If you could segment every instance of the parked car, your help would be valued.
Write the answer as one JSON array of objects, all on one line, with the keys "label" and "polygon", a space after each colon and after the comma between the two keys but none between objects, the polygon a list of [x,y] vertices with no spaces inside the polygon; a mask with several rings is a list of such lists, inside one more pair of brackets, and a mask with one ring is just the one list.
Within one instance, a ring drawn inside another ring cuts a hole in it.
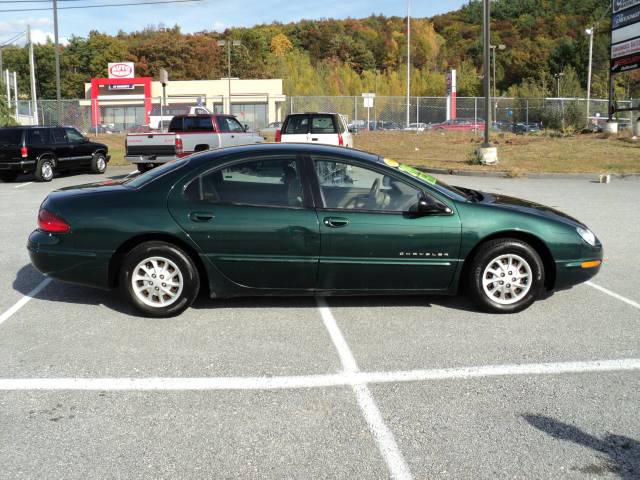
[{"label": "parked car", "polygon": [[263,128],[259,130],[259,134],[266,139],[269,136],[275,136],[277,130],[282,128],[282,122],[272,122],[267,125],[269,126]]},{"label": "parked car", "polygon": [[110,158],[107,146],[101,143],[91,141],[74,127],[60,127],[46,126],[28,127],[16,127],[0,128],[0,180],[7,182],[15,180],[20,173],[33,173],[36,180],[45,182],[52,181],[55,172],[68,171],[78,169],[89,169],[93,172],[99,174],[105,172]]},{"label": "parked car", "polygon": [[153,130],[164,130],[170,123],[174,116],[189,115],[211,115],[212,113],[206,108],[202,106],[176,105],[170,105],[166,106],[154,105],[149,115],[149,128]]},{"label": "parked car", "polygon": [[129,179],[65,188],[49,194],[40,207],[37,229],[29,236],[28,248],[32,263],[41,273],[62,280],[105,289],[119,286],[133,305],[144,314],[157,317],[177,315],[190,306],[202,288],[212,298],[272,295],[345,295],[374,294],[455,295],[464,284],[482,309],[500,314],[522,311],[549,291],[565,289],[592,278],[600,269],[604,249],[594,234],[581,222],[554,209],[525,200],[448,185],[413,168],[365,152],[333,146],[273,143],[202,152]]},{"label": "parked car", "polygon": [[295,142],[298,143],[314,143],[339,146],[343,146],[353,148],[353,138],[348,128],[348,123],[345,116],[335,113],[302,113],[300,114],[291,114],[287,116],[283,124],[282,129],[276,132],[276,142],[287,143]]},{"label": "parked car", "polygon": [[518,134],[532,133],[540,131],[541,127],[539,123],[514,123],[511,127],[511,132]]},{"label": "parked car", "polygon": [[216,115],[180,115],[173,117],[169,126],[169,133],[138,134],[132,133],[127,135],[125,147],[125,160],[135,165],[139,171],[143,172],[169,161],[187,156],[195,152],[237,145],[260,143],[264,140],[261,136],[249,131],[247,126],[242,126],[235,116],[218,114]]},{"label": "parked car", "polygon": [[428,127],[426,123],[413,123],[409,124],[409,127],[405,127],[404,131],[424,132]]},{"label": "parked car", "polygon": [[473,119],[467,119],[459,118],[432,125],[432,130],[443,131],[474,131],[483,130],[485,127],[485,123],[481,121],[476,121]]}]

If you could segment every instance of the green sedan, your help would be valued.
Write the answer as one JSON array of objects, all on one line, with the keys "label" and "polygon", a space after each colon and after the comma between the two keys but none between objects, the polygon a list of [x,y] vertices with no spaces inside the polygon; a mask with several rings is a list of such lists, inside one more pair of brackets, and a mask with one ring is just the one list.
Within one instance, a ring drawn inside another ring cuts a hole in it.
[{"label": "green sedan", "polygon": [[61,189],[50,194],[42,204],[38,217],[38,228],[29,237],[28,248],[33,265],[44,274],[60,280],[106,289],[119,286],[135,307],[146,315],[158,317],[178,315],[192,304],[202,288],[213,298],[268,295],[367,295],[372,294],[453,295],[465,290],[485,312],[518,313],[549,292],[568,288],[592,278],[601,268],[603,248],[596,236],[582,223],[554,209],[524,200],[447,185],[413,168],[369,153],[336,147],[301,144],[264,144],[229,148],[195,154],[127,180],[105,182]]}]

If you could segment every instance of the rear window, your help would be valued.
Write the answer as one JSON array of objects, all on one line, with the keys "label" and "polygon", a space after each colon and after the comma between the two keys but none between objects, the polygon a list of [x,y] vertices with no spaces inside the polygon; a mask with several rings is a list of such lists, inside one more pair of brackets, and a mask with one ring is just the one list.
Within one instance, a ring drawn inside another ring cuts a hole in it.
[{"label": "rear window", "polygon": [[188,117],[184,119],[184,131],[213,131],[213,126],[211,117]]},{"label": "rear window", "polygon": [[4,129],[0,129],[0,145],[17,145],[21,143],[22,135],[22,129],[6,129],[2,128]]},{"label": "rear window", "polygon": [[305,115],[299,115],[297,116],[290,116],[287,121],[284,130],[283,134],[307,134],[308,132],[309,118]]},{"label": "rear window", "polygon": [[329,115],[324,115],[322,116],[313,116],[311,126],[311,133],[318,134],[333,134],[337,133],[336,126],[334,122],[333,116]]},{"label": "rear window", "polygon": [[183,131],[183,117],[174,117],[171,121],[169,127],[169,131],[172,132],[179,131]]}]

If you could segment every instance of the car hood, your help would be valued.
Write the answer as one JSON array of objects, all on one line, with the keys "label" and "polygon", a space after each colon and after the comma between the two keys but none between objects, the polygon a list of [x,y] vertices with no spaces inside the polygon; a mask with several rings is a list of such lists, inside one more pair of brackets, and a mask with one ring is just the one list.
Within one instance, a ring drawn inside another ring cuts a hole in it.
[{"label": "car hood", "polygon": [[477,203],[489,205],[493,207],[520,212],[554,220],[576,227],[578,226],[586,228],[584,223],[556,209],[530,201],[505,195],[480,192],[483,198]]}]

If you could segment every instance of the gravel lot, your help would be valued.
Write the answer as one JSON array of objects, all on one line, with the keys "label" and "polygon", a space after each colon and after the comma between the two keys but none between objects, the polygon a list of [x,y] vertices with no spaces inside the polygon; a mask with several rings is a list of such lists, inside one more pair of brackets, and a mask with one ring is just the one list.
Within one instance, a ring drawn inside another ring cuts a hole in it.
[{"label": "gravel lot", "polygon": [[[640,478],[640,274],[634,265],[640,264],[640,180],[628,179],[602,185],[587,180],[442,177],[446,182],[523,197],[559,208],[586,222],[605,244],[605,265],[594,283],[556,294],[517,316],[479,314],[465,298],[407,297],[308,299],[242,299],[219,301],[203,299],[179,318],[156,320],[138,318],[117,292],[104,292],[54,281],[43,284],[43,277],[30,266],[25,242],[35,225],[38,206],[51,189],[98,180],[100,176],[79,174],[57,178],[50,184],[30,183],[30,177],[0,186],[3,254],[0,261],[0,478],[491,478]],[[131,169],[109,168],[108,177],[126,176]]]}]

